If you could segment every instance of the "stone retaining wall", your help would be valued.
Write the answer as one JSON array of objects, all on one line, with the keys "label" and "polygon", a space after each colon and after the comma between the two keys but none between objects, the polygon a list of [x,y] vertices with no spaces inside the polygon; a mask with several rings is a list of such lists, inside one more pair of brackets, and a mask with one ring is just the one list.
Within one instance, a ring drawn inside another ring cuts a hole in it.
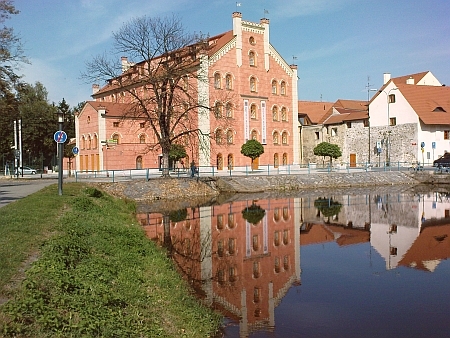
[{"label": "stone retaining wall", "polygon": [[343,173],[321,174],[299,175],[258,176],[236,177],[220,177],[215,180],[213,188],[222,192],[239,192],[243,193],[247,192],[251,193],[255,192],[272,191],[284,191],[308,189],[327,188],[357,187],[389,185],[412,185],[422,183],[416,177],[416,175],[399,172],[362,172],[358,173]]}]

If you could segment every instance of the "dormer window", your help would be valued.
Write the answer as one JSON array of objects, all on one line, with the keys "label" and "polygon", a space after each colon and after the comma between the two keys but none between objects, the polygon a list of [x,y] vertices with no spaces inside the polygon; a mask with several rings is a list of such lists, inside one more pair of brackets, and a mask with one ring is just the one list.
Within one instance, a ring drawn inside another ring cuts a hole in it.
[{"label": "dormer window", "polygon": [[444,109],[440,106],[436,107],[433,111],[434,112],[446,112],[445,109]]}]

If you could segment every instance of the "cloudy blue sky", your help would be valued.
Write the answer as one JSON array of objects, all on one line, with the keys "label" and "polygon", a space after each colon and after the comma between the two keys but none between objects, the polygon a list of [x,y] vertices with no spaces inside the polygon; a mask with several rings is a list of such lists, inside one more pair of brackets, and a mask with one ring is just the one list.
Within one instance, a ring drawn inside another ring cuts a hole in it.
[{"label": "cloudy blue sky", "polygon": [[184,20],[187,31],[215,35],[232,29],[232,13],[238,9],[242,14],[244,20],[258,22],[264,16],[270,19],[270,39],[272,44],[289,64],[294,61],[298,65],[299,81],[299,100],[332,101],[339,99],[367,100],[367,85],[369,76],[371,88],[378,88],[382,85],[383,73],[390,73],[395,77],[429,70],[444,84],[450,85],[450,0],[444,0],[275,0],[240,0],[241,6],[236,7],[236,1],[218,0],[14,0],[14,5],[21,12],[5,23],[21,36],[26,55],[32,63],[20,69],[27,83],[39,81],[48,89],[50,101],[57,103],[64,98],[72,106],[91,97],[91,85],[80,80],[80,73],[84,71],[87,60],[110,49],[112,32],[118,30],[125,21],[142,15],[159,16],[175,14]]}]

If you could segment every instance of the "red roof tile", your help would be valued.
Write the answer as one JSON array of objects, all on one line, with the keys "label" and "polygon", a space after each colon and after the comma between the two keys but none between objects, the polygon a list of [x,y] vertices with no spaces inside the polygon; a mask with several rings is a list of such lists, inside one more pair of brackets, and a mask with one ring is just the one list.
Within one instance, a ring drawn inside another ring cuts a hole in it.
[{"label": "red roof tile", "polygon": [[320,122],[320,121],[328,112],[333,105],[333,103],[329,102],[302,101],[298,101],[298,111],[299,115],[306,115],[310,120],[312,124],[316,124]]},{"label": "red roof tile", "polygon": [[395,82],[401,93],[409,103],[423,123],[429,125],[450,125],[450,87],[440,86],[415,86],[403,84],[398,84]]}]

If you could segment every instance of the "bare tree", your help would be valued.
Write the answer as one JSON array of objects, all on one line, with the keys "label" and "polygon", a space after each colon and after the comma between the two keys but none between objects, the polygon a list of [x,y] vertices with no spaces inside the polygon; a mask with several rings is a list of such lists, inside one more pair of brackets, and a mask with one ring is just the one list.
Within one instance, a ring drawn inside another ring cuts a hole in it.
[{"label": "bare tree", "polygon": [[[209,142],[210,133],[205,133],[201,126],[202,121],[210,119],[210,95],[203,95],[209,84],[208,73],[204,66],[208,62],[207,54],[210,48],[209,40],[201,34],[190,34],[186,32],[180,19],[176,16],[160,18],[152,18],[145,16],[133,19],[127,23],[117,32],[113,33],[114,45],[112,54],[99,56],[87,63],[87,71],[81,76],[92,83],[102,80],[106,81],[106,87],[101,91],[108,90],[114,93],[127,92],[132,99],[126,112],[123,112],[123,117],[148,121],[148,126],[156,136],[157,144],[150,147],[149,151],[160,149],[163,155],[163,176],[169,176],[169,152],[173,143],[181,143],[187,145],[201,147],[202,142]],[[117,61],[124,55],[128,55],[127,63]],[[216,114],[211,114],[215,117],[221,117]]]}]

